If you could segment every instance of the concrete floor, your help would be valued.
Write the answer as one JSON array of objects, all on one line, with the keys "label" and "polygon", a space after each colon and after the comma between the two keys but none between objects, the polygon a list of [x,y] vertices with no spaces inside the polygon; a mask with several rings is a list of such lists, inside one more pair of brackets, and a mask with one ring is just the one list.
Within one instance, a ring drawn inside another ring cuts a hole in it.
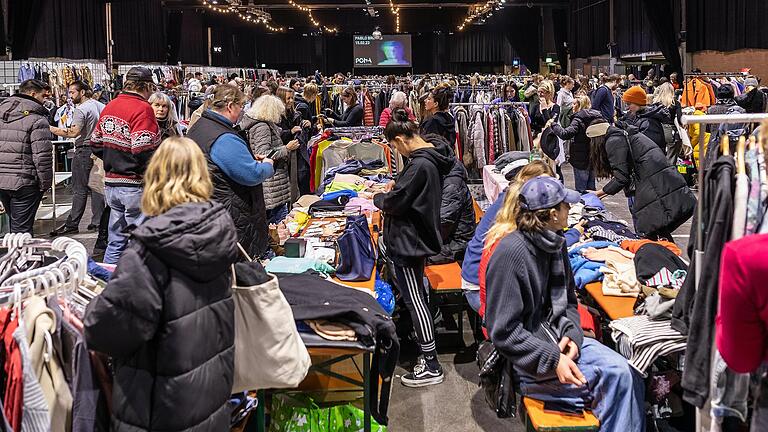
[{"label": "concrete floor", "polygon": [[[474,357],[476,348],[470,327],[465,316],[463,349],[456,349],[460,345],[455,335],[438,335],[439,358],[445,373],[445,382],[439,385],[420,389],[413,389],[402,386],[399,381],[400,376],[411,368],[416,354],[414,347],[404,343],[401,364],[397,369],[392,391],[389,413],[391,432],[437,431],[525,431],[524,427],[519,418],[507,419],[498,419],[488,406],[478,385],[477,370]],[[625,197],[621,194],[603,199],[607,209],[631,223],[631,216],[628,210]],[[96,232],[85,232],[91,216],[90,201],[80,225],[81,232],[70,237],[81,240],[91,252],[96,239]],[[685,251],[687,247],[691,222],[687,222],[674,233],[674,241]],[[38,221],[35,226],[36,237],[46,237],[53,227],[52,221]],[[563,170],[566,178],[566,186],[574,188],[571,166],[565,165]],[[57,190],[59,202],[71,201],[71,195],[63,186]],[[66,214],[57,221],[60,226],[65,220]]]}]

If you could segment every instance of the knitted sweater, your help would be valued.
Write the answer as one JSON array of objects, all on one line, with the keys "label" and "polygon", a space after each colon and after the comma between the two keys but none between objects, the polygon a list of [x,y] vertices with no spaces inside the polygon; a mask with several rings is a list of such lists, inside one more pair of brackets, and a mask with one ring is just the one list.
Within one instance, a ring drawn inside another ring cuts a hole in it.
[{"label": "knitted sweater", "polygon": [[131,93],[122,93],[104,108],[91,138],[93,153],[104,161],[105,177],[105,186],[141,186],[143,182],[143,175],[149,161],[160,142],[159,128],[152,109],[148,102],[138,95]]},{"label": "knitted sweater", "polygon": [[[485,323],[491,340],[496,348],[511,361],[519,374],[535,378],[553,378],[561,354],[557,343],[564,337],[569,337],[580,349],[583,340],[572,273],[566,259],[564,260],[567,286],[567,305],[564,315],[559,317],[548,316],[553,309],[550,293],[551,283],[550,262],[558,252],[549,252],[530,242],[521,231],[515,231],[500,240],[488,264],[486,272],[486,290]],[[565,254],[564,248],[560,253]]]}]

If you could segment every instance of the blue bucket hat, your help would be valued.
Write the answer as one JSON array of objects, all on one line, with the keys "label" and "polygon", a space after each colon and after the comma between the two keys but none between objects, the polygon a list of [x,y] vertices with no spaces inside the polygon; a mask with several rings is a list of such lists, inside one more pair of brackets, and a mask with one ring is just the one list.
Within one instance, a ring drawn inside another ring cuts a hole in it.
[{"label": "blue bucket hat", "polygon": [[573,204],[580,202],[581,197],[579,193],[573,190],[567,189],[557,180],[548,176],[540,176],[526,182],[521,189],[520,194],[520,204],[522,208],[531,211],[545,209],[554,207],[562,202]]}]

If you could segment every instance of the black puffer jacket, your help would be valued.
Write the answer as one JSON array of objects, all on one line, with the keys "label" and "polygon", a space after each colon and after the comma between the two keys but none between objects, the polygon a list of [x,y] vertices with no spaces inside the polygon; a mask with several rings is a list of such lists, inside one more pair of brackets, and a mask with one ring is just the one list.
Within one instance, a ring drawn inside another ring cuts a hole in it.
[{"label": "black puffer jacket", "polygon": [[603,191],[610,195],[616,194],[623,189],[630,195],[634,194],[635,198],[634,211],[637,218],[637,227],[638,235],[651,237],[655,234],[672,232],[692,216],[696,203],[695,197],[676,168],[669,163],[665,155],[648,137],[638,132],[637,128],[629,126],[627,131],[611,126],[608,130],[605,146],[614,177],[603,187]]},{"label": "black puffer jacket", "polygon": [[36,186],[43,192],[51,187],[53,176],[52,145],[51,141],[53,137],[49,129],[48,116],[49,112],[35,99],[22,93],[6,98],[0,105],[0,190],[17,190],[23,187]]},{"label": "black puffer jacket", "polygon": [[586,129],[590,126],[593,121],[599,121],[603,119],[602,115],[599,111],[591,109],[581,110],[574,114],[568,127],[564,128],[558,123],[554,122],[551,126],[552,132],[561,139],[566,140],[573,140],[570,146],[570,157],[569,161],[572,166],[577,169],[584,170],[590,169],[589,157],[590,153],[590,140],[586,135]]},{"label": "black puffer jacket", "polygon": [[456,137],[456,130],[454,117],[448,112],[439,111],[434,114],[424,119],[420,126],[420,134],[423,136],[429,134],[435,134],[444,138],[453,149]]},{"label": "black puffer jacket", "polygon": [[112,431],[174,431],[197,432],[229,430],[230,412],[227,402],[232,390],[234,367],[234,306],[231,296],[231,265],[237,257],[235,228],[227,210],[218,203],[207,202],[183,204],[145,222],[132,233],[132,239],[105,291],[88,305],[84,322],[88,348],[110,355],[115,363]]},{"label": "black puffer jacket", "polygon": [[626,124],[637,127],[639,131],[652,140],[661,149],[666,152],[667,145],[664,132],[662,125],[664,123],[670,123],[670,117],[669,110],[665,107],[659,104],[652,104],[640,110],[634,115],[628,114],[625,119]]},{"label": "black puffer jacket", "polygon": [[467,245],[474,235],[476,227],[473,200],[471,193],[467,185],[467,172],[461,161],[456,157],[448,142],[442,136],[431,134],[422,137],[427,141],[433,144],[440,153],[453,161],[453,165],[449,172],[442,179],[442,197],[440,211],[440,228],[443,246],[440,254],[430,259],[431,262],[462,262]]}]

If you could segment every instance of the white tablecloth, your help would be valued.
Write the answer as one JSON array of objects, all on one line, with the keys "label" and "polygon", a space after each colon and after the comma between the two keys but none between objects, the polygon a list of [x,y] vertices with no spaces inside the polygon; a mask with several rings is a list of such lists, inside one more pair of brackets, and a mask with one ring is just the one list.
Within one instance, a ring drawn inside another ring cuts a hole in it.
[{"label": "white tablecloth", "polygon": [[487,165],[483,167],[483,172],[482,176],[484,189],[487,198],[491,203],[495,202],[499,195],[508,187],[509,183],[501,173],[494,172],[495,165]]}]

